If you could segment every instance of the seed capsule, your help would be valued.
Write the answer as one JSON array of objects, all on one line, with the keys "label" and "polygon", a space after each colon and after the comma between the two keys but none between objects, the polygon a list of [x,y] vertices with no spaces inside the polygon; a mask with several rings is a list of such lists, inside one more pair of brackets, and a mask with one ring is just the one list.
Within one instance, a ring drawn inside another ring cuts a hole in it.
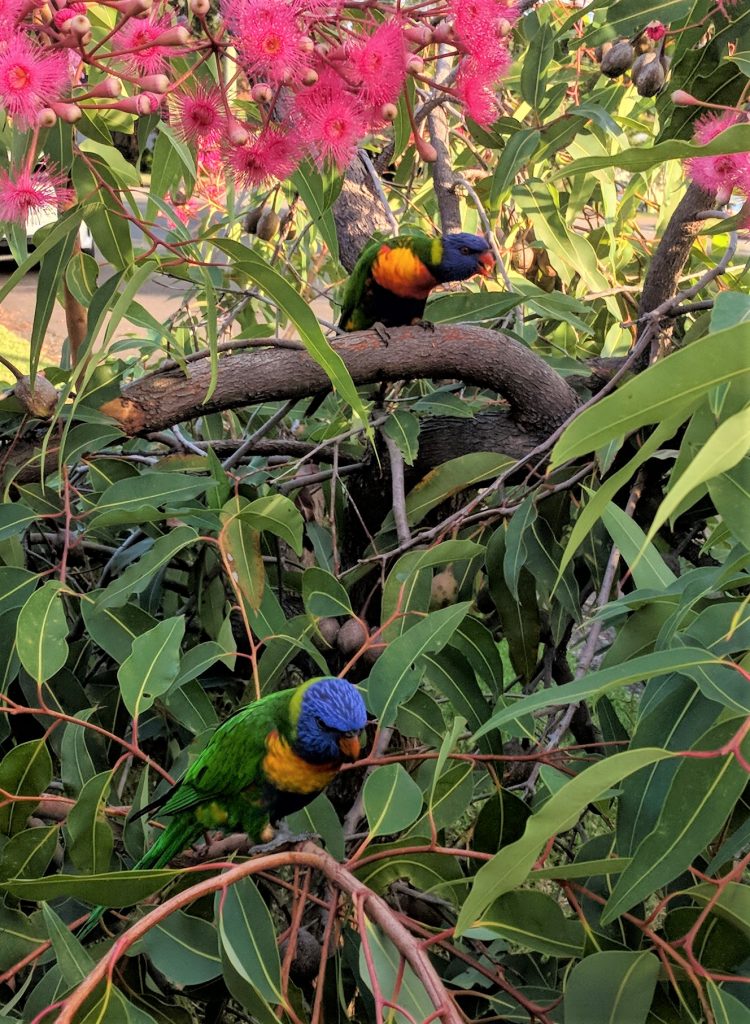
[{"label": "seed capsule", "polygon": [[600,67],[602,74],[610,78],[616,78],[623,74],[630,69],[635,58],[635,51],[633,47],[626,39],[614,45],[607,53],[603,55]]}]

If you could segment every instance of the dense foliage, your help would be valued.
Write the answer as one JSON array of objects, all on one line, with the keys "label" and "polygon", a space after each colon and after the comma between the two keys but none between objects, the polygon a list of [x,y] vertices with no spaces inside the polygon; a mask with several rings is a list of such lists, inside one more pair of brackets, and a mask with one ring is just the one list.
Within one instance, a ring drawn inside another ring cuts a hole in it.
[{"label": "dense foliage", "polygon": [[[570,2],[273,3],[251,0],[151,7],[141,0],[42,6],[0,0],[0,215],[18,265],[0,292],[39,272],[28,366],[3,361],[0,538],[0,975],[5,1019],[152,1023],[521,1021],[629,1024],[750,1022],[750,858],[749,409],[750,337],[745,200],[750,189],[750,8],[727,0],[594,0],[585,13]],[[319,674],[343,675],[361,688],[371,715],[366,756],[289,824],[322,840],[254,858],[245,837],[211,835],[162,871],[132,871],[156,826],[127,817],[186,770],[220,720],[255,697]],[[337,338],[331,323],[344,280],[367,237],[438,229],[487,231],[499,258],[499,280],[440,291],[426,307],[435,325]],[[157,273],[184,290],[178,312],[161,324],[138,298]],[[60,359],[44,344],[55,302],[64,305],[70,336]],[[59,206],[28,252],[25,216]],[[113,909],[83,943],[74,934],[98,903]],[[95,257],[79,249],[80,222],[92,230]],[[309,398],[334,386],[313,414]]]}]

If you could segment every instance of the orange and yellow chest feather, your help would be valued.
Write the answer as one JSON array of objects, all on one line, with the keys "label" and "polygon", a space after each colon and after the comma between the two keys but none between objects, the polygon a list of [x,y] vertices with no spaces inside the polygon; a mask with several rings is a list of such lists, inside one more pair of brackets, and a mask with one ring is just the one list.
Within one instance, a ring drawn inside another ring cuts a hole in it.
[{"label": "orange and yellow chest feather", "polygon": [[267,780],[279,790],[291,793],[307,794],[324,789],[332,780],[337,772],[337,768],[330,764],[317,765],[309,763],[295,753],[291,747],[276,731],[269,735],[266,745],[267,750],[262,763],[263,771]]},{"label": "orange and yellow chest feather", "polygon": [[403,298],[425,299],[438,282],[424,263],[412,250],[406,247],[390,247],[384,243],[378,252],[372,264],[371,273],[374,280],[383,288]]}]

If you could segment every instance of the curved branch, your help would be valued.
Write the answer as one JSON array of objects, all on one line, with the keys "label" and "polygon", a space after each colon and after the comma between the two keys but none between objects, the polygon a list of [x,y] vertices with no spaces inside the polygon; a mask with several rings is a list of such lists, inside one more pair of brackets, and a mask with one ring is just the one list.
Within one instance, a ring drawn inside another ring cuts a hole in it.
[{"label": "curved branch", "polygon": [[66,999],[57,1020],[57,1024],[72,1024],[77,1013],[100,983],[111,980],[116,962],[147,932],[175,911],[219,890],[224,890],[246,877],[285,866],[306,866],[319,870],[336,886],[361,902],[368,915],[391,940],[420,980],[435,1008],[435,1019],[447,1024],[462,1024],[462,1019],[423,946],[401,923],[387,903],[326,852],[306,843],[300,850],[262,856],[230,868],[221,874],[204,880],[177,894],[142,917],[120,936],[79,985]]},{"label": "curved branch", "polygon": [[[511,419],[526,431],[548,435],[576,409],[579,400],[566,382],[530,349],[503,334],[468,325],[437,326],[429,331],[419,326],[394,329],[386,346],[374,331],[355,332],[332,343],[358,385],[412,378],[453,378],[497,392],[509,403]],[[330,386],[327,376],[307,353],[271,349],[250,353],[238,353],[219,362],[217,383],[209,402],[204,402],[210,383],[211,368],[208,359],[188,366],[186,374],[178,368],[126,384],[120,397],[104,405],[101,410],[116,420],[125,433],[133,435],[150,433],[208,413],[269,401],[306,397]]]}]

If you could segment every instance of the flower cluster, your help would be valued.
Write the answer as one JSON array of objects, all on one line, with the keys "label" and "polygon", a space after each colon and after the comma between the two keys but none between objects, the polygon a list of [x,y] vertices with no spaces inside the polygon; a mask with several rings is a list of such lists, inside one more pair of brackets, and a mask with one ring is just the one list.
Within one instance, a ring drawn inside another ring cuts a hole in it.
[{"label": "flower cluster", "polygon": [[[723,202],[727,201],[736,188],[750,198],[750,151],[741,152],[714,156],[694,157],[686,160],[686,169],[689,176],[694,182],[710,193],[717,193]],[[728,110],[718,114],[706,113],[696,121],[694,132],[694,140],[702,145],[708,143],[728,128],[738,124],[748,124],[746,115],[740,111]]]},{"label": "flower cluster", "polygon": [[436,0],[347,6],[346,0],[188,0],[190,22],[171,0],[105,0],[112,24],[103,29],[101,14],[93,17],[93,0],[63,0],[60,7],[48,7],[44,0],[0,0],[0,111],[31,138],[25,161],[0,178],[0,208],[4,219],[22,220],[30,210],[68,201],[62,179],[50,172],[48,179],[57,189],[34,177],[44,147],[44,131],[60,120],[73,124],[82,116],[113,109],[136,116],[159,112],[194,151],[199,168],[211,167],[211,181],[228,172],[243,188],[290,176],[303,158],[345,169],[368,134],[384,131],[399,116],[409,119],[420,154],[429,159],[430,147],[422,143],[412,104],[428,97],[432,91],[463,104],[468,115],[485,127],[497,118],[496,87],[510,63],[507,39],[518,12],[505,0]]}]

